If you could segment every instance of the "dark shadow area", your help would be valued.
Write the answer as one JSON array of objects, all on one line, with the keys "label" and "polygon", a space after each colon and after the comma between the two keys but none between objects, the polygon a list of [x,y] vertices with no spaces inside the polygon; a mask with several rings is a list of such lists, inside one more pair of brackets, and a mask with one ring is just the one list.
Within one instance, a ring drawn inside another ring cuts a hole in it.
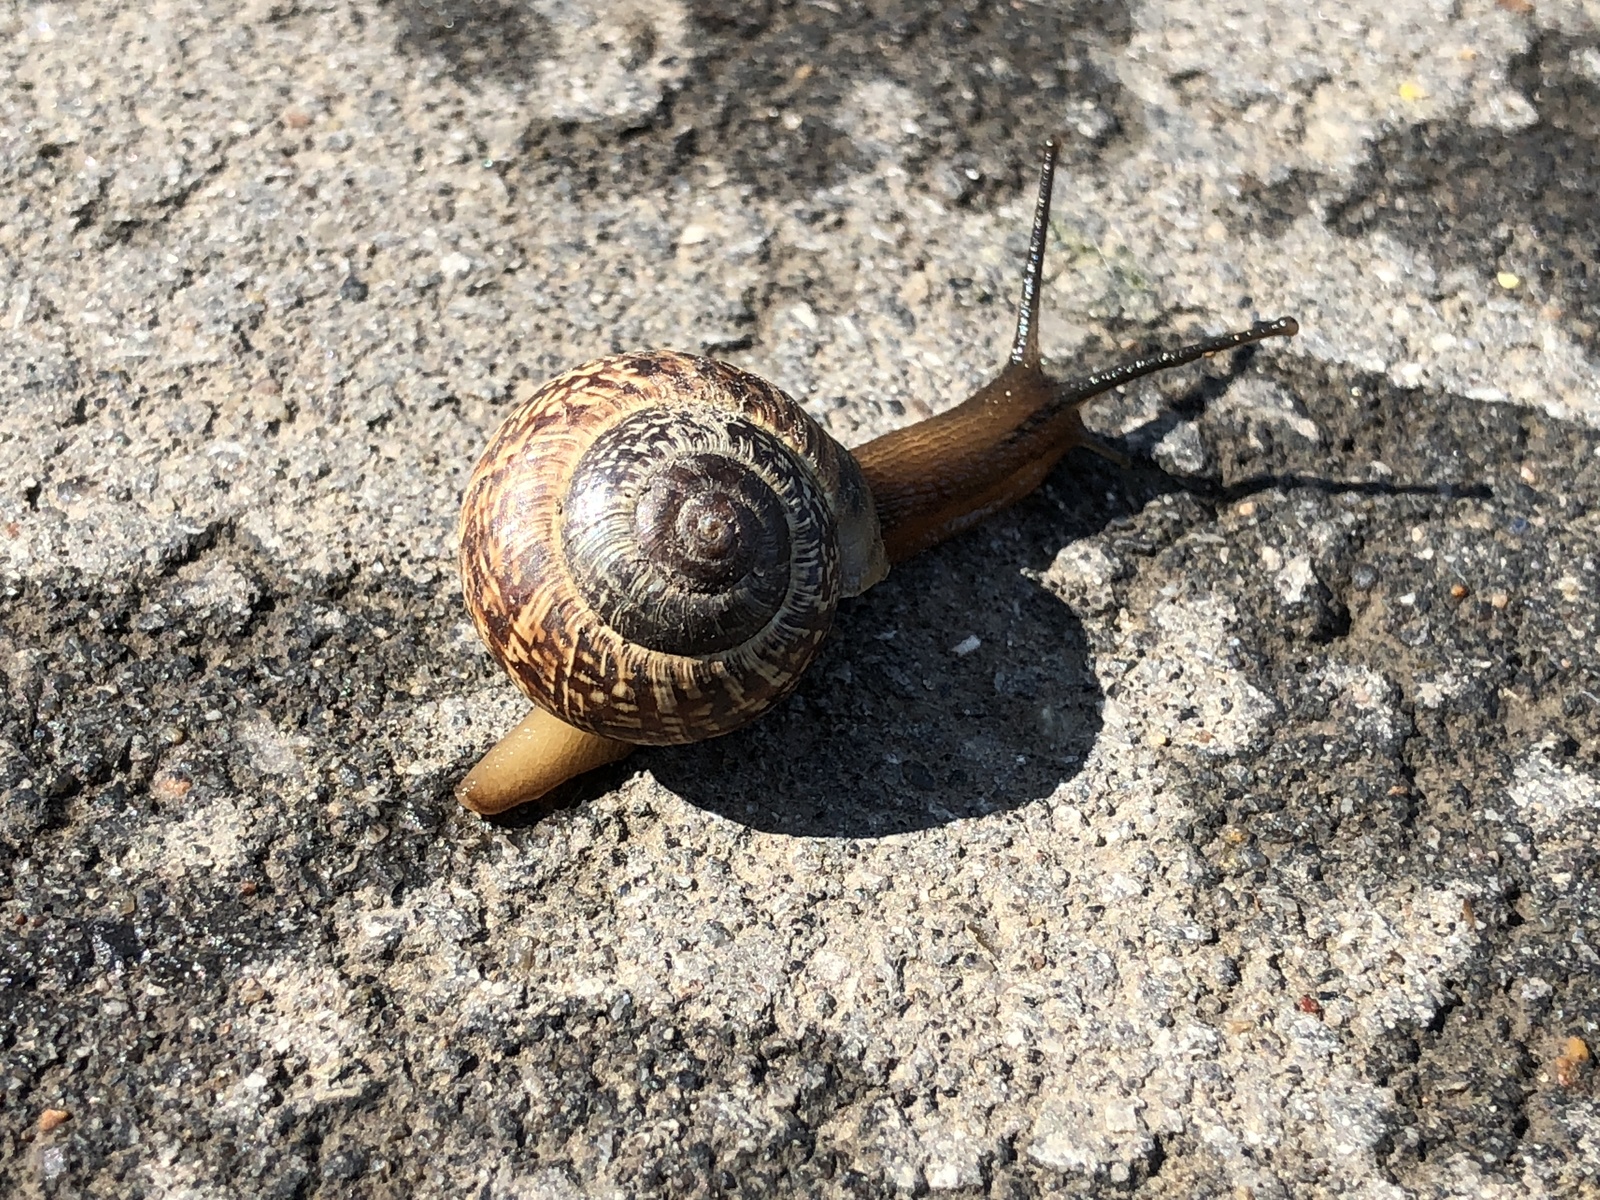
[{"label": "dark shadow area", "polygon": [[[1128,511],[1123,502],[1077,506],[1069,513],[1041,491],[991,523],[896,568],[881,585],[841,606],[830,640],[793,695],[755,723],[726,737],[679,747],[644,748],[627,760],[573,781],[540,803],[490,819],[499,826],[519,829],[607,792],[641,767],[691,803],[758,830],[802,836],[882,837],[1015,808],[1045,796],[1077,773],[1100,731],[1101,694],[1081,622],[1063,602],[1022,572],[1048,567],[1054,546],[1084,536]],[[1127,503],[1141,505],[1171,484],[1159,471],[1140,471]],[[1091,455],[1075,453],[1056,473],[1115,471]],[[973,637],[979,645],[957,653]]]},{"label": "dark shadow area", "polygon": [[[1064,163],[1090,157],[1119,135],[1124,123],[1120,86],[1091,63],[1091,48],[1126,43],[1132,22],[1121,0],[1077,0],[1058,6],[998,5],[972,0],[925,4],[909,0],[874,0],[830,6],[697,0],[690,11],[706,42],[695,80],[674,103],[674,121],[695,130],[699,149],[727,162],[743,181],[766,193],[801,196],[843,179],[869,165],[835,122],[863,83],[882,81],[910,91],[923,111],[914,165],[938,167],[934,184],[947,200],[964,200],[987,191],[1012,192],[1032,179],[1039,137],[1090,100],[1094,116],[1064,145]],[[786,120],[772,120],[764,110],[780,108]]]},{"label": "dark shadow area", "polygon": [[[1346,194],[1329,202],[1327,224],[1347,237],[1384,230],[1431,257],[1441,274],[1461,268],[1482,279],[1506,270],[1524,279],[1523,298],[1561,307],[1563,323],[1592,354],[1600,351],[1600,84],[1579,69],[1578,57],[1590,45],[1547,33],[1511,64],[1508,82],[1533,104],[1540,119],[1525,129],[1477,128],[1463,121],[1421,123],[1392,132],[1374,146],[1370,161]],[[1319,176],[1299,174],[1277,184],[1246,190],[1251,203],[1238,206],[1236,223],[1274,228],[1302,216],[1325,184]]]},{"label": "dark shadow area", "polygon": [[1209,487],[1202,481],[1192,481],[1187,486],[1187,490],[1220,503],[1231,503],[1268,490],[1308,490],[1330,495],[1393,496],[1434,496],[1443,499],[1473,498],[1485,500],[1494,494],[1487,485],[1425,484],[1400,484],[1378,481],[1327,479],[1293,473],[1272,475],[1258,475],[1223,486]]},{"label": "dark shadow area", "polygon": [[1600,86],[1576,69],[1577,44],[1549,34],[1511,65],[1510,83],[1536,107],[1540,120],[1524,130],[1477,129],[1463,123],[1416,125],[1391,135],[1375,147],[1372,162],[1348,200],[1329,217],[1332,228],[1352,236],[1379,228],[1431,253],[1443,271],[1457,265],[1492,275],[1497,267],[1521,275],[1534,299],[1556,303],[1566,310],[1567,321],[1592,354],[1600,345],[1600,95]]},{"label": "dark shadow area", "polygon": [[[699,0],[689,6],[694,62],[653,113],[610,121],[536,123],[527,131],[526,152],[510,169],[524,187],[641,192],[658,189],[698,155],[714,159],[759,195],[801,199],[870,167],[869,155],[839,123],[840,114],[858,107],[854,93],[864,84],[881,82],[909,91],[919,126],[906,166],[929,171],[928,184],[946,201],[961,203],[988,195],[1009,195],[1030,184],[1042,134],[1070,122],[1063,163],[1089,160],[1121,136],[1133,117],[1118,84],[1093,64],[1093,49],[1124,44],[1132,27],[1122,0],[1076,0],[1060,6],[994,4],[973,0],[928,4],[891,0],[829,4]],[[443,60],[460,80],[534,81],[536,64],[550,44],[541,18],[503,0],[395,0],[392,10],[403,22],[400,52]],[[629,55],[642,61],[661,51],[646,10],[641,10]]]},{"label": "dark shadow area", "polygon": [[398,47],[403,53],[428,56],[447,63],[453,75],[464,82],[479,78],[522,79],[550,50],[549,30],[544,19],[519,0],[392,0],[391,9],[403,25]]}]

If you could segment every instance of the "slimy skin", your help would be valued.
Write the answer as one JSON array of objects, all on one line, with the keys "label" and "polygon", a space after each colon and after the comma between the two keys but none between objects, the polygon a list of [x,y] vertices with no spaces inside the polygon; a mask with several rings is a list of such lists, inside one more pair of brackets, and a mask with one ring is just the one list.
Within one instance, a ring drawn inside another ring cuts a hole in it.
[{"label": "slimy skin", "polygon": [[600,737],[576,729],[536,706],[521,722],[497,742],[455,789],[456,800],[479,815],[495,815],[540,797],[568,780],[629,755],[635,747],[631,744]]}]

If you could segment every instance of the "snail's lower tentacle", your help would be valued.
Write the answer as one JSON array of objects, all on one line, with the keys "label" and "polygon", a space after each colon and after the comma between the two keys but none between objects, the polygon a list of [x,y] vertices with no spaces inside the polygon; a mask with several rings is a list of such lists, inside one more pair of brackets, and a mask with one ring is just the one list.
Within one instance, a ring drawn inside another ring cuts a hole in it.
[{"label": "snail's lower tentacle", "polygon": [[493,815],[541,797],[563,782],[608,763],[620,760],[635,749],[634,745],[580,731],[537,707],[488,751],[456,789],[455,796],[462,805],[482,815]]}]

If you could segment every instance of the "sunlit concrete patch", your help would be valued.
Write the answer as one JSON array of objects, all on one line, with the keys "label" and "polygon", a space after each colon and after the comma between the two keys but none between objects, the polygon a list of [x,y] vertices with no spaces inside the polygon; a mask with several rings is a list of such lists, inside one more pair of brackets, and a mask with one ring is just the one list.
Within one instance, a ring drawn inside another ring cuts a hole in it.
[{"label": "sunlit concrete patch", "polygon": [[1591,821],[1600,815],[1600,779],[1571,765],[1556,762],[1543,753],[1533,752],[1518,763],[1509,796],[1518,815],[1542,835],[1560,835],[1572,829],[1575,823]]},{"label": "sunlit concrete patch", "polygon": [[1260,742],[1277,711],[1273,701],[1250,682],[1237,655],[1229,655],[1230,625],[1237,615],[1225,598],[1161,600],[1142,620],[1154,638],[1129,638],[1129,650],[1138,654],[1124,672],[1116,673],[1110,659],[1101,678],[1111,698],[1104,709],[1105,729],[1114,741],[1157,746],[1176,742],[1216,757],[1240,754]]},{"label": "sunlit concrete patch", "polygon": [[134,834],[121,857],[122,868],[136,875],[149,873],[175,882],[192,873],[205,876],[240,877],[246,865],[260,853],[271,826],[262,823],[270,810],[258,800],[239,795],[221,795],[180,804],[168,815],[147,820]]}]

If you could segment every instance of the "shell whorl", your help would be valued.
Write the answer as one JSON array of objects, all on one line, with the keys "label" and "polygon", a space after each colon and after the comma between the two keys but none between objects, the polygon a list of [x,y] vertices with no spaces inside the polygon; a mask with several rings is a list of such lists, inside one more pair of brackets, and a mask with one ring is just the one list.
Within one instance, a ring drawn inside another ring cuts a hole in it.
[{"label": "shell whorl", "polygon": [[461,521],[461,569],[468,610],[494,655],[533,701],[577,728],[627,742],[664,744],[698,740],[737,729],[787,694],[821,646],[841,594],[855,594],[885,569],[871,497],[855,463],[789,396],[754,376],[711,360],[667,351],[599,359],[546,383],[510,415],[492,440],[467,487]]}]

